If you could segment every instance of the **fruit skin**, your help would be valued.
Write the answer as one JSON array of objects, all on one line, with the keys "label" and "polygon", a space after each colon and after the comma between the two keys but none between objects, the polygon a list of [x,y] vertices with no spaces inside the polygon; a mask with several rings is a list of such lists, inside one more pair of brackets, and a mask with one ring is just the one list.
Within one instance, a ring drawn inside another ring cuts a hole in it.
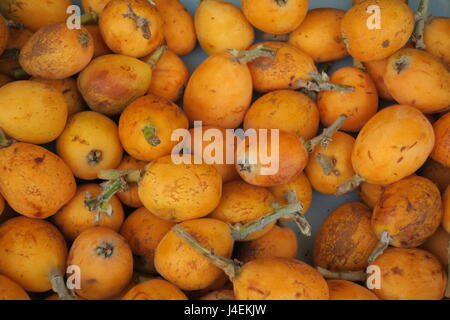
[{"label": "fruit skin", "polygon": [[442,226],[445,230],[446,232],[450,233],[450,185],[449,185],[443,195],[443,204],[444,212],[442,222]]},{"label": "fruit skin", "polygon": [[174,52],[178,55],[186,55],[194,49],[197,41],[194,23],[194,19],[179,0],[155,0],[156,7],[162,18],[164,25],[164,37],[170,50]]},{"label": "fruit skin", "polygon": [[279,34],[283,34],[288,33],[296,29],[302,22],[305,18],[308,8],[308,0],[302,0],[276,1],[270,0],[242,0],[242,9],[244,14],[252,25],[261,30],[268,33]]},{"label": "fruit skin", "polygon": [[5,201],[3,197],[2,197],[0,193],[0,215],[2,214],[5,208]]},{"label": "fruit skin", "polygon": [[431,237],[427,239],[425,243],[421,245],[420,249],[421,248],[431,253],[437,258],[444,268],[448,268],[448,245],[450,238],[450,233],[446,232],[441,225]]},{"label": "fruit skin", "polygon": [[450,167],[445,166],[436,161],[431,158],[430,157],[420,171],[420,175],[430,180],[438,186],[439,190],[443,193],[449,184],[450,178]]},{"label": "fruit skin", "polygon": [[313,58],[316,63],[338,60],[348,56],[348,53],[343,40],[341,32],[341,22],[345,14],[344,10],[329,8],[319,8],[310,10],[301,24],[289,36],[288,42],[292,45],[297,47],[304,52]]},{"label": "fruit skin", "polygon": [[[149,54],[161,45],[164,41],[163,21],[155,6],[144,0],[111,0],[105,7],[100,15],[99,24],[100,30],[103,38],[108,47],[114,52],[129,56],[138,58]],[[136,19],[143,18],[148,23],[138,27]]]},{"label": "fruit skin", "polygon": [[442,116],[435,122],[433,126],[435,134],[435,145],[433,150],[431,154],[431,158],[445,166],[450,167],[450,112],[448,112]]},{"label": "fruit skin", "polygon": [[78,86],[80,91],[88,105],[93,110],[109,116],[119,114],[124,110],[126,106],[145,94],[148,90],[152,79],[152,71],[150,66],[146,63],[135,58],[119,54],[108,54],[95,59],[78,75]]},{"label": "fruit skin", "polygon": [[[236,157],[236,169],[243,180],[248,183],[259,186],[270,187],[287,183],[298,174],[301,173],[307,164],[309,155],[300,139],[294,134],[283,131],[278,131],[269,130],[264,139],[264,131],[259,131],[249,133],[243,140],[238,139]],[[266,146],[266,152],[259,151],[262,145]],[[263,157],[271,157],[266,159]]]},{"label": "fruit skin", "polygon": [[155,215],[162,219],[170,221],[178,222],[206,216],[216,208],[221,198],[222,192],[222,178],[214,167],[206,164],[176,164],[172,161],[171,156],[164,156],[152,162],[148,165],[144,175],[139,183],[139,197],[146,208]]},{"label": "fruit skin", "polygon": [[121,228],[120,233],[128,242],[133,253],[138,256],[143,258],[146,263],[147,269],[156,273],[154,265],[154,257],[156,248],[161,240],[170,230],[175,223],[158,218],[145,208],[139,208],[129,215],[124,222]]},{"label": "fruit skin", "polygon": [[273,258],[277,257],[294,258],[297,256],[298,250],[297,237],[294,231],[288,227],[275,225],[265,234],[257,239],[238,244],[237,249],[235,251],[235,255],[238,260],[244,263],[257,259],[264,258]]},{"label": "fruit skin", "polygon": [[[146,95],[135,100],[134,102],[127,106],[120,116],[119,123],[119,137],[125,151],[134,158],[138,160],[148,161],[152,161],[160,157],[170,154],[175,146],[177,145],[177,141],[172,141],[172,135],[176,129],[186,129],[189,127],[188,120],[183,110],[173,103],[163,98],[153,95]],[[147,141],[142,131],[146,125],[152,125],[156,130],[156,134],[160,142],[154,146]]]},{"label": "fruit skin", "polygon": [[102,170],[113,169],[119,164],[122,158],[123,150],[119,138],[117,125],[109,118],[99,113],[91,111],[84,111],[73,115],[69,119],[65,129],[56,141],[57,154],[66,162],[73,172],[76,177],[86,180],[90,180],[97,179],[98,173]]},{"label": "fruit skin", "polygon": [[111,0],[82,0],[82,7],[84,12],[88,12],[93,11],[99,15],[100,15],[104,8]]},{"label": "fruit skin", "polygon": [[[205,257],[200,254],[185,241],[176,235],[174,231],[169,231],[160,242],[156,250],[155,257],[155,262],[156,270],[167,280],[171,282],[181,289],[190,291],[203,289],[209,286],[223,275],[223,271],[214,265]],[[234,241],[231,237],[231,231],[228,225],[224,222],[214,219],[205,218],[203,219],[194,219],[180,223],[181,227],[195,238],[200,244],[208,249],[212,249],[216,255],[228,258],[230,258],[233,250]]]},{"label": "fruit skin", "polygon": [[259,92],[266,92],[283,89],[297,89],[296,81],[300,79],[307,81],[311,79],[312,73],[317,72],[316,67],[312,58],[297,48],[287,43],[281,42],[262,42],[251,47],[248,49],[255,49],[256,46],[262,45],[271,49],[276,50],[276,54],[275,58],[263,57],[258,58],[249,63],[248,66],[252,77],[254,89]]},{"label": "fruit skin", "polygon": [[441,221],[443,213],[440,193],[438,189],[432,182],[425,178],[418,176],[412,176],[394,183],[386,188],[377,204],[375,206],[373,211],[372,222],[373,229],[376,235],[380,238],[382,232],[386,231],[392,239],[390,243],[393,247],[410,248],[419,246],[437,230]]},{"label": "fruit skin", "polygon": [[376,87],[378,94],[380,98],[388,101],[392,101],[394,100],[386,86],[384,79],[384,75],[389,58],[385,58],[385,59],[369,61],[363,63],[365,70],[371,77]]},{"label": "fruit skin", "polygon": [[31,30],[35,31],[45,26],[55,23],[65,21],[69,15],[66,12],[67,8],[72,5],[72,1],[68,0],[54,0],[46,1],[45,5],[42,4],[42,1],[38,0],[17,1],[15,0],[4,0],[0,2],[0,12],[7,18],[24,25]]},{"label": "fruit skin", "polygon": [[3,275],[0,275],[0,300],[31,300],[29,296],[21,286],[7,277]]},{"label": "fruit skin", "polygon": [[[25,45],[28,40],[34,33],[28,29],[14,29],[12,28],[8,30],[9,34],[8,41],[5,49],[21,49]],[[18,58],[6,58],[0,60],[0,73],[7,75],[10,75],[12,71],[20,67],[20,64]]]},{"label": "fruit skin", "polygon": [[256,100],[251,106],[247,112],[244,119],[244,130],[253,129],[279,129],[293,133],[302,138],[306,141],[312,139],[317,133],[319,125],[319,112],[316,103],[303,93],[292,90],[277,90],[266,94]]},{"label": "fruit skin", "polygon": [[168,48],[163,54],[152,70],[152,79],[148,89],[148,93],[163,97],[173,102],[175,102],[182,97],[189,78],[189,71],[183,60]]},{"label": "fruit skin", "polygon": [[203,121],[203,125],[208,125],[232,129],[238,127],[243,121],[245,114],[251,103],[253,86],[249,68],[235,60],[229,52],[222,52],[213,55],[204,60],[194,72],[188,82],[184,95],[184,109],[189,119],[192,127],[194,121],[199,120]]},{"label": "fruit skin", "polygon": [[9,37],[9,34],[8,25],[5,19],[0,14],[0,55],[2,54],[7,45]]},{"label": "fruit skin", "polygon": [[201,297],[200,300],[235,300],[234,294],[233,290],[225,289],[221,289],[223,290],[219,290],[211,292]]},{"label": "fruit skin", "polygon": [[94,48],[94,51],[93,58],[97,58],[97,57],[109,54],[113,53],[112,52],[106,44],[103,39],[98,25],[84,25],[85,29],[89,32],[92,37],[93,44]]},{"label": "fruit skin", "polygon": [[[302,205],[304,213],[307,213],[311,205],[312,199],[312,190],[310,182],[305,174],[302,172],[297,175],[287,182],[287,183],[267,188],[274,195],[276,200],[279,204],[284,206],[288,204],[285,197],[287,192],[291,190],[295,190],[298,198]],[[280,220],[285,220],[285,217]]]},{"label": "fruit skin", "polygon": [[357,68],[351,67],[345,67],[338,70],[331,75],[330,81],[334,83],[352,86],[355,90],[352,92],[341,93],[334,91],[322,91],[319,93],[317,103],[322,124],[326,127],[331,126],[340,115],[344,114],[348,117],[341,127],[342,131],[358,132],[371,117],[375,115],[378,109],[378,96],[376,87],[370,76],[365,72]]},{"label": "fruit skin", "polygon": [[435,140],[432,126],[424,115],[417,109],[409,106],[401,105],[395,105],[383,109],[369,120],[359,133],[352,154],[352,162],[355,172],[367,180],[367,182],[375,184],[390,184],[412,174],[423,165],[433,148]]},{"label": "fruit skin", "polygon": [[[265,188],[251,185],[242,181],[233,181],[223,185],[222,197],[218,205],[208,217],[220,220],[230,224],[245,224],[258,219],[274,210],[272,205],[275,201],[274,196]],[[254,232],[244,239],[243,241],[248,241],[257,239],[266,234],[274,227],[275,221],[261,230]]]},{"label": "fruit skin", "polygon": [[[410,8],[405,4],[399,1],[385,0],[371,0],[355,5],[347,11],[342,21],[341,29],[345,40],[348,44],[347,49],[352,57],[362,62],[383,59],[390,56],[405,45],[408,41],[413,32],[414,26],[414,15]],[[369,28],[368,26],[374,13],[367,10],[370,5],[379,6],[379,13],[381,16],[381,28]]]},{"label": "fruit skin", "polygon": [[67,120],[68,110],[66,102],[62,94],[53,88],[47,85],[33,81],[23,80],[25,81],[15,81],[7,84],[0,88],[0,126],[8,136],[19,141],[27,142],[37,144],[42,144],[50,142],[54,140],[60,135],[63,130]]},{"label": "fruit skin", "polygon": [[385,189],[386,189],[387,185],[382,185],[372,184],[365,182],[363,182],[360,186],[359,195],[361,199],[369,208],[373,209],[381,197]]},{"label": "fruit skin", "polygon": [[85,107],[85,103],[78,89],[77,82],[74,78],[69,78],[57,80],[44,79],[36,78],[31,80],[49,85],[58,91],[62,93],[66,102],[68,110],[68,114],[69,116],[75,113],[82,111]]},{"label": "fruit skin", "polygon": [[130,289],[122,298],[122,300],[188,300],[185,294],[179,289],[168,281],[157,279],[152,279],[138,284]]},{"label": "fruit skin", "polygon": [[[338,131],[333,136],[331,142],[326,149],[320,145],[316,146],[311,154],[310,154],[308,163],[305,169],[305,172],[313,188],[318,191],[325,194],[336,194],[336,188],[348,179],[352,177],[355,173],[352,166],[351,160],[351,156],[355,141],[353,137],[345,133]],[[318,154],[328,157],[335,164],[330,174],[327,176],[317,159]]]},{"label": "fruit skin", "polygon": [[229,49],[245,50],[254,42],[254,30],[252,26],[247,20],[239,8],[233,4],[225,1],[210,0],[200,2],[195,14],[195,28],[198,40],[203,50],[210,55],[222,52]]},{"label": "fruit skin", "polygon": [[377,238],[371,227],[371,212],[369,208],[360,202],[349,202],[342,205],[330,214],[321,226],[315,240],[313,248],[313,261],[316,266],[332,271],[361,271],[365,270],[368,264],[367,260],[371,252],[375,247],[377,243]]},{"label": "fruit skin", "polygon": [[109,203],[112,207],[112,216],[109,216],[105,213],[101,213],[99,221],[95,221],[96,217],[96,212],[89,211],[85,206],[84,202],[86,198],[86,194],[88,191],[91,197],[96,197],[101,191],[100,185],[95,184],[83,184],[78,187],[75,195],[59,212],[52,216],[51,220],[58,228],[64,236],[67,241],[71,242],[75,240],[82,232],[91,227],[99,226],[109,228],[117,232],[119,231],[124,219],[124,214],[123,207],[115,195],[110,199]]},{"label": "fruit skin", "polygon": [[450,42],[447,35],[450,33],[450,18],[446,17],[433,17],[430,22],[428,20],[424,30],[424,38],[425,48],[424,50],[442,59],[445,64],[450,65]]},{"label": "fruit skin", "polygon": [[81,71],[86,67],[93,57],[94,49],[92,37],[88,31],[83,27],[79,29],[71,29],[67,28],[66,23],[56,23],[44,27],[38,30],[27,42],[20,51],[19,60],[21,66],[27,73],[35,77],[47,79],[65,79]]},{"label": "fruit skin", "polygon": [[325,280],[320,273],[310,266],[303,262],[295,259],[285,258],[269,258],[253,260],[243,266],[239,275],[233,281],[235,296],[237,300],[329,300],[329,290]]},{"label": "fruit skin", "polygon": [[409,48],[405,48],[392,55],[389,59],[385,72],[384,79],[386,85],[393,98],[400,104],[406,104],[417,108],[425,113],[433,113],[444,112],[450,110],[450,73],[444,63],[438,58],[425,51]]},{"label": "fruit skin", "polygon": [[415,248],[411,249],[389,248],[372,263],[381,268],[381,288],[372,290],[381,300],[439,300],[443,298],[447,279],[447,275],[439,261],[430,253],[424,250]]},{"label": "fruit skin", "polygon": [[32,292],[45,292],[53,288],[49,279],[50,273],[55,270],[64,273],[66,264],[67,248],[63,237],[56,227],[47,221],[28,218],[26,217],[16,217],[12,218],[0,225],[0,272],[21,286],[24,290]]},{"label": "fruit skin", "polygon": [[61,158],[46,149],[39,146],[26,143],[17,142],[6,148],[0,149],[0,192],[13,210],[28,217],[40,219],[44,219],[53,215],[72,198],[76,190],[76,186],[74,177],[70,169]]},{"label": "fruit skin", "polygon": [[[126,191],[120,191],[116,193],[117,196],[123,204],[129,207],[135,208],[139,208],[143,206],[138,194],[138,187],[137,183],[129,182],[128,187]],[[137,160],[127,155],[125,155],[122,160],[120,164],[115,168],[118,170],[142,170],[148,163],[144,161]]]},{"label": "fruit skin", "polygon": [[121,292],[128,285],[132,278],[133,268],[133,262],[132,253],[125,239],[120,235],[111,229],[102,227],[91,227],[80,234],[74,242],[69,252],[67,263],[69,265],[78,265],[81,271],[81,280],[80,289],[75,289],[75,293],[80,296],[89,300],[100,300],[112,298]]},{"label": "fruit skin", "polygon": [[[234,159],[234,149],[236,145],[237,138],[231,133],[227,133],[227,130],[219,127],[207,126],[202,126],[203,134],[197,134],[195,128],[190,128],[189,133],[191,138],[185,140],[184,147],[189,150],[191,154],[203,158],[204,163],[211,164],[219,173],[222,177],[223,184],[224,183],[239,179],[239,175],[233,162],[229,164],[227,162],[228,153],[232,154],[232,159]],[[221,156],[212,151],[215,143],[221,143],[223,147]],[[209,141],[209,135],[215,134],[213,141]],[[198,146],[202,146],[202,149],[195,148],[196,144]]]},{"label": "fruit skin", "polygon": [[362,286],[352,282],[344,280],[328,280],[327,282],[330,292],[330,300],[379,300],[377,296],[366,288]]}]

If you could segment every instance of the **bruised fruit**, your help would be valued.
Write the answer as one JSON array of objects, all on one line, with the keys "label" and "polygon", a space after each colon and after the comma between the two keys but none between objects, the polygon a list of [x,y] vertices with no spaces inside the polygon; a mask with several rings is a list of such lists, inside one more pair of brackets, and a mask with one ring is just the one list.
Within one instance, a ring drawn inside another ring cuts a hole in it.
[{"label": "bruised fruit", "polygon": [[93,56],[94,49],[92,37],[88,31],[83,27],[79,29],[71,29],[67,28],[66,23],[58,23],[46,26],[38,30],[28,41],[21,50],[19,58],[20,64],[27,73],[35,77],[47,79],[65,79],[79,72],[87,66]]},{"label": "bruised fruit", "polygon": [[122,158],[123,151],[119,139],[117,125],[109,118],[99,113],[91,111],[86,111],[77,113],[70,117],[64,130],[57,140],[56,145],[58,153],[61,157],[69,166],[76,177],[87,180],[98,179],[98,173],[102,170],[116,168]]}]

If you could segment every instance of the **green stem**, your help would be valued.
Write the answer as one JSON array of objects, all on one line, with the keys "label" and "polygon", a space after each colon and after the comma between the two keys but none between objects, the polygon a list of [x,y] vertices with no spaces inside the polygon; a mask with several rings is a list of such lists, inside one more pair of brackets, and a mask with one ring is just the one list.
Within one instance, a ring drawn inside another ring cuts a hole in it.
[{"label": "green stem", "polygon": [[365,281],[367,277],[367,274],[363,271],[339,271],[341,272],[331,271],[317,266],[317,270],[321,273],[324,278],[329,279],[333,279],[333,280],[337,279],[351,281]]},{"label": "green stem", "polygon": [[20,52],[20,50],[16,48],[12,48],[10,49],[6,49],[4,50],[2,55],[0,56],[0,60],[18,59]]},{"label": "green stem", "polygon": [[208,249],[204,247],[178,224],[173,227],[174,233],[187,242],[194,249],[200,254],[205,257],[216,266],[224,271],[230,279],[232,281],[239,275],[242,264],[238,261],[229,259],[216,255],[213,251]]},{"label": "green stem", "polygon": [[337,176],[341,173],[337,170],[335,170],[336,163],[336,159],[332,159],[329,157],[323,154],[319,153],[316,154],[316,159],[319,164],[322,168],[323,171],[326,176],[333,174]]},{"label": "green stem", "polygon": [[23,68],[17,68],[11,71],[11,75],[15,80],[19,80],[28,79],[31,77]]},{"label": "green stem", "polygon": [[123,176],[118,179],[108,181],[100,185],[102,190],[100,194],[96,197],[92,199],[89,192],[86,193],[85,206],[89,211],[95,212],[95,217],[94,221],[97,222],[101,219],[101,214],[105,213],[109,216],[113,216],[113,211],[112,207],[109,203],[113,195],[119,191],[123,191],[127,190],[128,185],[126,180]]},{"label": "green stem", "polygon": [[0,127],[0,148],[4,148],[9,146],[15,142],[14,140],[10,139],[7,138],[3,130]]},{"label": "green stem", "polygon": [[318,136],[317,136],[306,142],[305,147],[306,148],[308,152],[312,152],[317,145],[320,144],[323,148],[327,148],[329,144],[332,140],[332,136],[339,130],[347,119],[347,115],[343,115],[345,114],[339,116],[333,124],[329,127],[324,129],[322,133]]},{"label": "green stem", "polygon": [[76,296],[67,288],[65,283],[64,278],[60,270],[55,268],[50,271],[49,275],[49,279],[51,283],[53,291],[56,292],[61,300],[77,300]]},{"label": "green stem", "polygon": [[296,80],[296,88],[306,88],[307,90],[319,92],[322,91],[336,91],[341,93],[354,92],[355,88],[352,86],[337,84],[329,81],[329,77],[324,72],[320,73],[315,71],[311,76],[311,80],[306,80],[300,79]]},{"label": "green stem", "polygon": [[242,64],[246,64],[258,58],[263,57],[267,57],[272,59],[275,58],[276,54],[276,50],[266,47],[262,45],[258,45],[255,49],[251,50],[242,50],[240,51],[236,49],[229,49],[228,52],[231,53],[235,60]]},{"label": "green stem", "polygon": [[151,124],[146,123],[142,129],[142,134],[143,132],[144,137],[148,143],[149,144],[154,147],[158,146],[161,142],[160,138],[157,135],[157,128]]},{"label": "green stem", "polygon": [[352,191],[358,187],[362,182],[366,182],[366,179],[357,174],[355,174],[355,175],[347,180],[342,184],[337,187],[336,191],[336,195],[339,196],[347,193]]},{"label": "green stem", "polygon": [[80,21],[81,25],[95,24],[97,23],[99,18],[97,14],[93,11],[88,11],[90,12],[85,13],[80,16]]},{"label": "green stem", "polygon": [[424,50],[426,46],[424,42],[424,37],[423,35],[426,22],[428,18],[428,14],[429,0],[420,0],[418,10],[415,15],[415,25],[413,37],[415,44],[416,49],[419,49]]},{"label": "green stem", "polygon": [[385,249],[387,249],[392,239],[387,231],[382,231],[380,237],[379,241],[369,256],[368,261],[369,263],[373,263],[376,259],[377,257],[383,253]]},{"label": "green stem", "polygon": [[[299,200],[296,201],[289,198],[287,206],[281,207],[277,204],[273,204],[274,209],[275,210],[271,212],[260,218],[243,225],[239,224],[233,225],[231,233],[234,240],[240,241],[245,240],[248,236],[257,231],[263,229],[272,222],[284,217],[288,216],[292,216],[299,212],[303,212],[303,208]],[[286,198],[290,197],[287,194]]]},{"label": "green stem", "polygon": [[98,173],[98,178],[104,180],[114,180],[119,179],[123,177],[128,182],[138,182],[141,178],[143,171],[141,170],[116,170],[112,169],[114,170],[103,170]]},{"label": "green stem", "polygon": [[156,50],[150,57],[146,62],[149,64],[152,69],[154,68],[164,54],[167,50],[169,48],[165,45],[163,45],[156,49]]}]

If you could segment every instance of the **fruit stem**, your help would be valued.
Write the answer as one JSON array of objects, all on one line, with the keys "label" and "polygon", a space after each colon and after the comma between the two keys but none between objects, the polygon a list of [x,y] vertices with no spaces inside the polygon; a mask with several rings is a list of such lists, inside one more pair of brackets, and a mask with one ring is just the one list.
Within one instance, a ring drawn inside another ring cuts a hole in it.
[{"label": "fruit stem", "polygon": [[353,67],[357,68],[361,70],[366,70],[362,62],[358,60],[353,58]]},{"label": "fruit stem", "polygon": [[262,39],[266,41],[273,41],[286,42],[289,40],[290,34],[279,34],[263,33],[262,35]]},{"label": "fruit stem", "polygon": [[13,139],[8,139],[6,136],[6,135],[2,129],[0,127],[0,148],[4,148],[9,146],[15,142]]},{"label": "fruit stem", "polygon": [[18,59],[20,52],[20,50],[16,48],[9,48],[11,49],[6,49],[4,50],[2,55],[0,56],[0,60],[17,59]]},{"label": "fruit stem", "polygon": [[262,45],[258,45],[255,49],[250,50],[246,50],[228,49],[228,52],[232,55],[235,60],[242,64],[246,64],[258,58],[262,57],[275,58],[276,54],[276,50],[266,47]]},{"label": "fruit stem", "polygon": [[158,146],[161,142],[160,138],[157,135],[157,131],[156,127],[151,124],[147,123],[147,125],[146,123],[142,129],[142,132],[147,143],[154,147]]},{"label": "fruit stem", "polygon": [[319,153],[316,154],[316,159],[319,164],[322,168],[323,171],[326,176],[333,174],[337,176],[341,173],[337,170],[335,170],[336,163],[336,159],[332,159],[329,157],[323,154]]},{"label": "fruit stem", "polygon": [[312,233],[312,228],[311,226],[305,217],[304,209],[299,199],[295,190],[291,190],[287,192],[286,191],[285,197],[289,204],[290,203],[297,203],[301,206],[301,210],[298,211],[291,215],[291,216],[302,234],[309,237]]},{"label": "fruit stem", "polygon": [[[231,234],[234,240],[241,241],[246,239],[250,235],[255,232],[264,228],[271,223],[283,217],[290,216],[299,212],[303,212],[303,208],[299,200],[293,202],[292,197],[288,199],[292,201],[287,206],[281,207],[276,203],[273,204],[274,210],[260,218],[243,225],[239,224],[236,224],[232,226]],[[286,200],[288,197],[286,195]]]},{"label": "fruit stem", "polygon": [[86,157],[86,160],[89,165],[94,166],[98,164],[98,163],[102,161],[103,152],[101,150],[93,149],[95,150],[91,150]]},{"label": "fruit stem", "polygon": [[237,260],[228,259],[217,255],[211,250],[204,247],[195,239],[179,225],[177,224],[172,229],[175,233],[177,235],[184,240],[194,249],[200,254],[205,257],[216,266],[224,271],[225,273],[230,279],[232,281],[239,275],[242,263]]},{"label": "fruit stem", "polygon": [[355,174],[354,176],[346,180],[343,184],[339,185],[336,189],[336,195],[339,196],[347,193],[352,191],[358,187],[362,182],[366,182],[366,179],[362,177],[358,174]]},{"label": "fruit stem", "polygon": [[388,248],[389,245],[392,240],[392,239],[387,231],[382,231],[380,237],[380,239],[376,246],[373,250],[369,256],[368,261],[370,263],[374,262],[378,256],[382,254],[386,248]]},{"label": "fruit stem", "polygon": [[59,269],[55,268],[50,271],[49,275],[49,279],[51,283],[53,292],[56,292],[61,300],[77,300],[76,296],[66,287],[63,275]]},{"label": "fruit stem", "polygon": [[119,179],[123,177],[128,182],[138,182],[141,178],[143,171],[141,170],[117,170],[114,169],[110,170],[101,170],[98,174],[98,178],[104,180],[114,180]]},{"label": "fruit stem", "polygon": [[[450,279],[450,238],[448,241],[447,251],[448,267],[448,276]],[[450,299],[450,280],[448,280],[447,283],[446,291],[445,293],[445,297]]]},{"label": "fruit stem", "polygon": [[424,42],[424,37],[423,35],[426,22],[428,17],[427,16],[429,4],[429,0],[420,0],[418,8],[418,10],[415,14],[415,25],[413,37],[415,44],[416,49],[420,49],[423,50],[427,47],[426,46]]},{"label": "fruit stem", "polygon": [[314,149],[316,145],[321,144],[322,148],[327,148],[329,144],[332,140],[332,136],[339,130],[347,119],[347,115],[344,114],[339,116],[333,124],[329,127],[324,129],[322,133],[322,134],[313,138],[305,143],[305,147],[308,152],[312,152]]},{"label": "fruit stem", "polygon": [[152,69],[154,68],[168,48],[166,45],[159,46],[156,50],[149,58],[146,62],[149,64]]},{"label": "fruit stem", "polygon": [[311,76],[311,80],[306,81],[302,79],[296,80],[296,88],[305,88],[309,90],[318,92],[323,91],[336,91],[341,93],[354,92],[354,87],[352,86],[337,84],[329,81],[328,75],[324,72],[321,73],[317,72],[313,72]]},{"label": "fruit stem", "polygon": [[84,203],[86,208],[90,211],[95,212],[95,217],[94,221],[99,223],[102,213],[106,214],[111,217],[113,214],[113,209],[109,202],[114,194],[120,191],[126,191],[128,186],[127,181],[124,176],[114,180],[108,181],[104,183],[100,184],[102,191],[97,197],[91,198],[90,192],[86,192],[86,197]]},{"label": "fruit stem", "polygon": [[31,77],[23,68],[15,68],[17,69],[13,69],[10,74],[16,80],[18,80],[27,79]]},{"label": "fruit stem", "polygon": [[337,272],[335,271],[331,271],[317,266],[317,270],[321,273],[324,278],[329,279],[333,279],[333,280],[337,279],[351,281],[365,281],[367,277],[365,271],[341,271]]},{"label": "fruit stem", "polygon": [[90,11],[85,13],[80,16],[80,21],[81,25],[83,25],[94,24],[98,22],[98,16],[94,11]]}]

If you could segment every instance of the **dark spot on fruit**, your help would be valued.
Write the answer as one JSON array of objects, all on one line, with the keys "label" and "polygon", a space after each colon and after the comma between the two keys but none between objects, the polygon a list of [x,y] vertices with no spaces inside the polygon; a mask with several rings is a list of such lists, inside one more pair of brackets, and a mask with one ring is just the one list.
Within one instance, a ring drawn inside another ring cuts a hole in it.
[{"label": "dark spot on fruit", "polygon": [[390,43],[389,40],[385,40],[382,44],[383,47],[385,48],[389,47]]},{"label": "dark spot on fruit", "polygon": [[43,162],[45,158],[45,156],[43,157],[38,157],[33,160],[38,164]]}]

